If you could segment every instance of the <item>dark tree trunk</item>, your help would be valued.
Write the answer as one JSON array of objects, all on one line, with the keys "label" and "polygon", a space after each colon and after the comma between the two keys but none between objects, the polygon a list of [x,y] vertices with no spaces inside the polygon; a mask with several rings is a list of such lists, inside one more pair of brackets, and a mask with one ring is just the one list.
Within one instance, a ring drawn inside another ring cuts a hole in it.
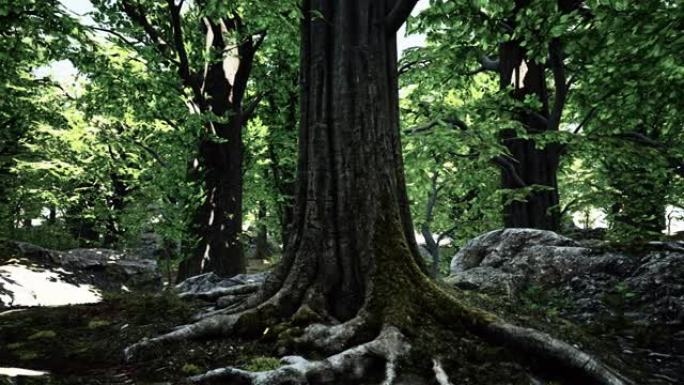
[{"label": "dark tree trunk", "polygon": [[[289,167],[288,163],[283,161],[279,155],[279,148],[282,151],[287,151],[287,146],[283,146],[283,136],[269,136],[268,150],[271,161],[270,163],[271,173],[275,187],[281,199],[278,200],[277,204],[282,244],[285,250],[289,241],[294,212],[294,200],[296,171],[295,167]],[[297,125],[298,119],[297,115],[299,99],[296,92],[292,91],[287,98],[287,112],[285,120],[273,124],[278,126],[278,129],[290,133],[295,133]],[[276,116],[280,113],[280,107],[277,102],[273,97],[268,97],[269,113]],[[296,88],[295,84],[292,88]]]},{"label": "dark tree trunk", "polygon": [[[519,227],[558,230],[560,226],[559,199],[557,180],[557,175],[561,146],[548,144],[543,148],[538,148],[534,140],[518,138],[514,129],[502,131],[502,139],[512,158],[515,174],[508,170],[502,172],[502,188],[509,189],[532,188],[531,192],[521,201],[515,201],[504,205],[504,227]],[[549,130],[549,109],[544,66],[527,58],[524,49],[516,42],[508,42],[500,46],[500,85],[503,90],[513,85],[512,97],[521,102],[529,95],[535,96],[543,103],[540,111],[516,111],[517,119],[529,134],[538,134]]]},{"label": "dark tree trunk", "polygon": [[49,211],[47,223],[51,225],[53,225],[56,223],[57,215],[57,208],[53,205],[52,204],[49,208]]},{"label": "dark tree trunk", "polygon": [[[212,52],[223,54],[228,50],[237,55],[239,61],[233,79],[228,79],[222,58],[209,63],[202,91],[195,91],[195,102],[201,112],[215,114],[226,121],[211,120],[205,124],[204,133],[199,145],[199,155],[190,174],[202,183],[204,201],[195,214],[191,228],[197,242],[190,256],[180,263],[177,281],[201,273],[212,272],[220,276],[231,276],[245,272],[245,261],[241,239],[242,227],[242,198],[243,176],[242,170],[243,156],[242,127],[251,115],[259,99],[255,99],[252,104],[243,109],[243,100],[255,53],[261,41],[254,42],[251,36],[240,36],[241,43],[234,45],[224,40],[223,27],[238,33],[243,32],[242,21],[236,16],[232,18],[225,18],[222,23],[206,20],[212,31]],[[195,82],[185,77],[185,82],[197,86]]]},{"label": "dark tree trunk", "polygon": [[608,195],[614,201],[608,212],[611,232],[621,239],[646,240],[659,236],[666,228],[666,212],[667,196],[671,175],[664,173],[654,173],[652,168],[666,165],[666,161],[661,159],[660,155],[647,149],[630,154],[625,154],[627,149],[613,151],[617,156],[628,155],[634,159],[641,159],[641,162],[624,162],[617,158],[609,156],[603,163],[604,176],[607,180],[612,192]]},{"label": "dark tree trunk", "polygon": [[267,258],[271,255],[272,250],[270,248],[268,241],[268,233],[266,225],[263,222],[266,216],[266,212],[265,205],[260,201],[257,222],[257,231],[255,239],[255,250],[253,258],[257,260],[263,260]]},{"label": "dark tree trunk", "polygon": [[[361,1],[327,2],[304,1],[304,12],[307,22],[303,23],[301,77],[302,98],[298,172],[292,237],[278,271],[267,282],[294,297],[307,298],[311,306],[340,320],[352,318],[368,301],[378,284],[371,282],[371,277],[385,267],[380,266],[391,255],[391,264],[423,266],[415,241],[405,186],[398,127],[398,93],[396,59],[397,52],[395,33],[387,30],[384,21],[395,1]],[[322,18],[313,15],[319,11]]]},{"label": "dark tree trunk", "polygon": [[127,184],[123,176],[115,171],[110,172],[110,178],[112,186],[112,193],[108,200],[109,212],[106,225],[107,231],[104,237],[103,244],[106,247],[114,247],[122,235],[119,221],[126,204],[125,200],[130,192]]},{"label": "dark tree trunk", "polygon": [[211,97],[211,111],[218,116],[225,116],[228,112],[230,117],[227,123],[209,122],[205,128],[205,136],[201,141],[196,173],[201,175],[200,179],[203,183],[204,201],[195,214],[192,226],[193,233],[198,240],[191,257],[183,261],[179,267],[179,280],[205,272],[212,272],[221,276],[231,276],[245,272],[245,262],[241,242],[239,238],[242,231],[242,162],[243,152],[241,111],[237,110],[229,101],[231,88],[225,77],[223,62],[211,64],[207,78],[208,93]]}]

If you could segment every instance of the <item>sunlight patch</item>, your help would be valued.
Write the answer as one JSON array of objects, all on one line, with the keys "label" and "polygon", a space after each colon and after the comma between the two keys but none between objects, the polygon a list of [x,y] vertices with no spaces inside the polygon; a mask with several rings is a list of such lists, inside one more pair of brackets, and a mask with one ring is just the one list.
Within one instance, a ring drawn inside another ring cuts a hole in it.
[{"label": "sunlight patch", "polygon": [[48,373],[44,371],[39,371],[19,368],[7,367],[0,367],[0,376],[7,376],[11,377],[24,376],[42,376]]},{"label": "sunlight patch", "polygon": [[102,298],[100,292],[91,285],[84,284],[77,285],[63,281],[57,272],[16,264],[0,265],[0,280],[5,291],[12,293],[12,297],[8,294],[0,294],[0,302],[10,306],[58,306],[72,304],[93,303],[100,302]]}]

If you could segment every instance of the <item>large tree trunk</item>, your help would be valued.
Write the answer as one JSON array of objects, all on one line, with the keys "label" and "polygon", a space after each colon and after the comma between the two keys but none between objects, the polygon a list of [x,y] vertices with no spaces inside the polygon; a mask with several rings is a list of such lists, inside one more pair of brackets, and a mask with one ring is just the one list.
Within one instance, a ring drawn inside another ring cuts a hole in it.
[{"label": "large tree trunk", "polygon": [[[522,200],[514,201],[504,205],[504,227],[519,227],[558,230],[560,226],[559,200],[557,175],[560,153],[560,145],[548,144],[540,149],[533,139],[524,139],[517,137],[515,130],[509,129],[502,132],[503,143],[510,152],[515,174],[508,170],[502,172],[502,188],[514,190],[522,188],[532,188],[531,192]],[[526,57],[525,50],[515,41],[502,44],[500,48],[500,87],[505,90],[513,84],[512,97],[521,102],[529,95],[535,96],[542,104],[540,111],[520,111],[516,113],[517,119],[529,134],[539,134],[549,129],[549,109],[544,66]]]},{"label": "large tree trunk", "polygon": [[306,288],[300,295],[317,299],[316,304],[325,304],[326,309],[320,309],[341,320],[353,318],[372,295],[374,285],[370,279],[379,268],[378,256],[391,253],[397,264],[422,264],[418,253],[408,209],[398,131],[398,95],[396,63],[396,43],[394,33],[388,33],[381,21],[388,15],[390,2],[349,1],[317,5],[312,2],[305,2],[305,12],[320,11],[324,20],[313,20],[303,26],[302,49],[302,97],[298,183],[295,196],[294,233],[281,270],[289,276],[283,283],[285,287],[292,281]]},{"label": "large tree trunk", "polygon": [[[283,368],[257,373],[231,368],[219,369],[190,379],[196,382],[215,381],[261,385],[307,384],[374,383],[370,378],[385,377],[384,384],[392,384],[398,376],[398,361],[407,358],[411,345],[407,336],[433,354],[440,349],[430,344],[466,345],[471,333],[531,354],[542,356],[585,374],[603,384],[624,385],[623,381],[586,354],[545,334],[504,323],[490,314],[465,306],[427,277],[416,243],[406,194],[398,126],[398,96],[395,33],[414,5],[416,0],[352,0],[336,2],[305,0],[303,4],[302,53],[302,99],[298,171],[292,239],[279,265],[255,294],[235,303],[251,287],[223,288],[199,295],[205,298],[223,295],[218,304],[227,307],[212,313],[194,324],[179,328],[168,334],[138,343],[125,351],[129,359],[139,356],[151,346],[185,339],[235,333],[276,339],[282,347],[305,346],[327,353],[338,353],[318,362],[299,357],[285,357]],[[441,384],[449,383],[438,360],[429,360]],[[436,336],[449,335],[450,343]]]}]

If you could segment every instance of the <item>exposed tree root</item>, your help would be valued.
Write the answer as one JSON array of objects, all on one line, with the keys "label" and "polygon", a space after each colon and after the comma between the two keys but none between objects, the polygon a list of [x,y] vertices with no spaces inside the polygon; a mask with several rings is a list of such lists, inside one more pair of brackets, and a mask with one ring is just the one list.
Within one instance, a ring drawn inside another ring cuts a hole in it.
[{"label": "exposed tree root", "polygon": [[227,336],[232,335],[235,327],[240,318],[240,315],[218,315],[202,319],[195,323],[179,326],[171,332],[160,336],[148,339],[144,339],[128,347],[124,351],[124,357],[127,361],[142,360],[146,358],[153,353],[154,349],[161,346],[186,340],[222,336]]},{"label": "exposed tree root", "polygon": [[354,347],[322,360],[310,361],[300,356],[289,356],[282,359],[284,366],[274,370],[259,372],[252,372],[234,368],[225,368],[213,370],[201,375],[191,377],[190,382],[201,383],[217,380],[230,381],[241,381],[251,385],[276,385],[280,384],[301,385],[331,383],[342,383],[367,378],[371,369],[378,360],[384,360],[385,368],[383,385],[391,385],[397,377],[397,361],[409,352],[410,346],[401,332],[396,327],[388,326],[383,328],[379,336],[371,341]]},{"label": "exposed tree root", "polygon": [[368,318],[363,315],[359,315],[346,322],[331,326],[317,323],[309,326],[305,329],[303,334],[294,341],[298,344],[312,347],[316,350],[324,352],[335,352],[340,351],[348,347],[355,340],[359,338],[359,334],[367,331],[368,327]]},{"label": "exposed tree root", "polygon": [[534,329],[521,327],[499,321],[490,323],[486,326],[487,332],[492,339],[513,349],[521,349],[529,354],[565,367],[583,375],[599,384],[608,385],[625,385],[631,382],[590,355],[574,347],[547,334]]},{"label": "exposed tree root", "polygon": [[[263,372],[251,372],[234,368],[219,369],[191,378],[191,382],[204,382],[220,378],[246,381],[250,384],[261,385],[290,384],[339,383],[340,379],[353,380],[367,376],[374,363],[380,358],[386,362],[385,384],[391,384],[396,374],[396,360],[407,354],[410,345],[397,327],[384,325],[379,336],[371,341],[346,349],[353,342],[369,331],[368,317],[360,315],[344,323],[331,326],[320,324],[312,324],[294,341],[299,345],[327,352],[342,352],[319,361],[310,361],[298,356],[290,356],[283,358],[285,365],[275,370]],[[546,361],[580,374],[597,384],[608,385],[629,385],[629,381],[591,356],[568,344],[558,340],[545,333],[532,329],[519,327],[498,320],[484,325],[480,334],[487,339],[540,358]],[[184,340],[234,335],[237,331],[237,327],[245,318],[250,319],[258,315],[258,310],[254,309],[240,314],[211,316],[193,324],[185,325],[167,334],[154,338],[144,340],[126,349],[125,354],[127,360],[140,359],[152,351],[154,347]],[[441,385],[452,385],[439,360],[433,359],[433,369],[437,383]]]},{"label": "exposed tree root", "polygon": [[262,283],[260,281],[255,283],[249,283],[228,287],[217,287],[207,291],[201,292],[185,292],[178,294],[182,298],[197,298],[207,300],[215,300],[221,297],[241,295],[248,295],[254,293],[261,287]]},{"label": "exposed tree root", "polygon": [[[254,373],[234,368],[217,369],[191,379],[195,382],[204,382],[219,378],[233,379],[238,383],[271,385],[280,384],[326,384],[348,382],[378,372],[378,362],[385,362],[384,384],[390,385],[397,374],[396,364],[398,359],[407,354],[409,348],[408,335],[412,344],[429,357],[432,350],[437,351],[435,344],[444,343],[435,337],[434,330],[452,330],[457,342],[461,333],[473,334],[490,343],[504,346],[523,357],[530,357],[586,379],[586,384],[609,385],[630,385],[629,381],[591,356],[570,345],[539,331],[508,324],[492,314],[469,307],[425,277],[414,263],[390,263],[377,267],[377,273],[365,289],[365,300],[355,314],[340,323],[331,314],[330,303],[323,295],[325,284],[316,281],[315,263],[305,263],[305,259],[287,260],[275,273],[273,284],[269,280],[255,292],[253,286],[240,286],[203,295],[207,298],[220,298],[228,307],[212,311],[195,323],[180,327],[167,334],[142,341],[127,348],[124,354],[128,360],[144,358],[158,346],[185,340],[237,335],[252,337],[264,336],[277,340],[283,351],[312,351],[330,356],[318,361],[295,357],[287,358],[283,367],[271,371]],[[450,385],[449,378],[440,361],[435,359],[433,363],[434,380],[441,385]],[[392,256],[378,252],[379,264]],[[378,250],[392,250],[388,245],[380,245]],[[291,268],[296,274],[288,274]]]},{"label": "exposed tree root", "polygon": [[436,380],[439,385],[453,385],[449,380],[448,376],[444,370],[441,363],[438,359],[433,359],[433,372],[434,370]]}]

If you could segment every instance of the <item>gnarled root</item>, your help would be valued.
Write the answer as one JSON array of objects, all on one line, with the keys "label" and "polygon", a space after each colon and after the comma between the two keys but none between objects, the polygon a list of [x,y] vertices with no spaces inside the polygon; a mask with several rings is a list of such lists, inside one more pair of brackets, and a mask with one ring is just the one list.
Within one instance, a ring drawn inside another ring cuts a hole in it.
[{"label": "gnarled root", "polygon": [[150,353],[157,347],[190,339],[194,339],[218,336],[226,336],[231,335],[239,319],[239,315],[219,315],[205,318],[195,323],[181,326],[166,334],[150,339],[144,339],[128,347],[124,351],[124,357],[126,361],[141,360],[147,358]]},{"label": "gnarled root", "polygon": [[584,376],[598,384],[607,385],[627,385],[632,383],[609,367],[605,365],[592,356],[570,345],[547,334],[534,329],[521,327],[500,321],[495,321],[485,327],[485,332],[491,339],[512,349],[522,350],[534,356],[571,370]]},{"label": "gnarled root", "polygon": [[234,368],[225,368],[213,370],[201,375],[191,377],[190,381],[196,383],[210,382],[216,380],[231,381],[241,381],[251,385],[270,385],[287,384],[300,385],[334,383],[339,383],[343,380],[351,381],[366,378],[369,371],[379,359],[385,361],[385,369],[383,385],[389,385],[393,383],[397,375],[396,365],[398,360],[407,355],[410,350],[410,346],[403,334],[396,328],[392,326],[384,326],[378,337],[371,341],[346,350],[322,360],[311,361],[299,356],[289,356],[282,359],[284,366],[274,370],[258,372],[252,372]]},{"label": "gnarled root", "polygon": [[179,294],[179,297],[184,298],[197,298],[211,301],[212,300],[216,300],[222,297],[231,296],[249,295],[257,291],[263,283],[259,282],[245,284],[227,287],[218,287],[202,292],[183,292]]},{"label": "gnarled root", "polygon": [[368,320],[366,316],[360,314],[355,317],[343,323],[331,326],[322,324],[312,324],[305,329],[303,335],[297,338],[295,342],[300,345],[310,346],[319,351],[326,352],[338,352],[343,350],[349,346],[353,341],[359,338],[359,334],[365,332],[368,327]]}]

